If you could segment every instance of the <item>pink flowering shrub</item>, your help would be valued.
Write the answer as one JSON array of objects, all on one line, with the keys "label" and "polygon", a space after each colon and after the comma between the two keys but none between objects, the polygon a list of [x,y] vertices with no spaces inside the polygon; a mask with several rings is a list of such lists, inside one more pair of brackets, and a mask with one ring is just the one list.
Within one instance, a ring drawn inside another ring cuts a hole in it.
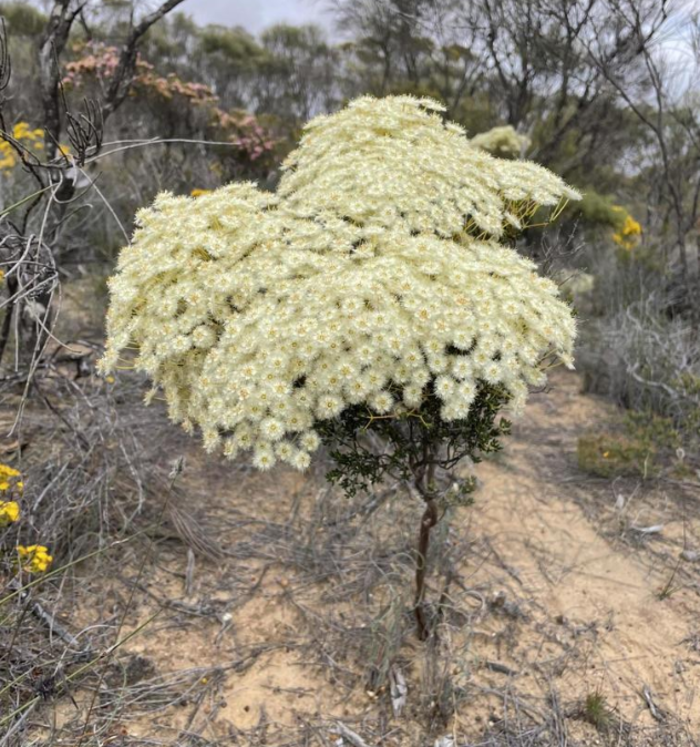
[{"label": "pink flowering shrub", "polygon": [[[258,121],[254,115],[243,111],[226,111],[218,106],[219,99],[209,86],[203,83],[183,80],[173,72],[163,76],[157,72],[154,66],[139,55],[129,94],[130,98],[149,98],[155,106],[161,108],[161,115],[188,120],[188,137],[200,136],[207,139],[227,141],[239,146],[238,158],[251,163],[272,155],[277,141]],[[92,85],[102,89],[107,86],[119,63],[118,48],[99,43],[74,45],[73,51],[78,57],[65,65],[64,87],[68,90],[79,90],[83,92]],[[192,133],[191,128],[192,122],[199,123],[199,132]],[[187,106],[188,110],[182,111],[183,104]]]}]

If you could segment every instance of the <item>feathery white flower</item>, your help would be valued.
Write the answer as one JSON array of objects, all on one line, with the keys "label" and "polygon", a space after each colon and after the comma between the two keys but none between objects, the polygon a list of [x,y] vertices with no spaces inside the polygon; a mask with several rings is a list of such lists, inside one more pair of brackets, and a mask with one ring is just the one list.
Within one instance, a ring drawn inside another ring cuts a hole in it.
[{"label": "feathery white flower", "polygon": [[340,415],[348,405],[365,403],[378,415],[403,407],[417,408],[432,389],[443,402],[443,418],[465,418],[481,381],[502,385],[521,408],[529,385],[542,384],[538,362],[551,353],[570,366],[576,324],[567,305],[558,298],[556,285],[538,276],[534,264],[498,242],[510,226],[523,224],[539,205],[554,207],[578,194],[537,164],[496,159],[473,145],[458,126],[443,123],[438,103],[400,96],[381,99],[362,97],[338,113],[309,122],[299,147],[289,156],[276,194],[265,193],[252,184],[232,184],[195,199],[161,193],[151,208],[139,210],[133,242],[122,250],[110,288],[107,350],[100,367],[106,372],[115,367],[121,350],[133,344],[141,350],[135,362],[165,394],[171,417],[190,429],[198,424],[208,449],[223,441],[227,457],[252,448],[254,466],[267,470],[280,458],[303,470],[319,442],[313,423]]}]

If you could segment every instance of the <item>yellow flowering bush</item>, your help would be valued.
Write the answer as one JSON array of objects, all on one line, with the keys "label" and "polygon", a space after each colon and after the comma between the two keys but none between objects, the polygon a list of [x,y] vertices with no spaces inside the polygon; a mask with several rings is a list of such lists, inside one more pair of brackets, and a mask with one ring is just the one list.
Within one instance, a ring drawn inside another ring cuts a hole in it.
[{"label": "yellow flowering bush", "polygon": [[642,231],[641,224],[632,217],[622,206],[616,205],[612,209],[623,217],[619,230],[613,233],[612,237],[614,242],[623,249],[630,251],[636,247],[639,241]]},{"label": "yellow flowering bush", "polygon": [[253,183],[232,184],[195,198],[161,193],[150,208],[140,210],[133,242],[122,250],[110,288],[107,349],[100,367],[105,374],[117,367],[122,349],[138,347],[134,365],[164,391],[171,417],[190,431],[199,426],[208,450],[221,445],[229,457],[252,449],[254,466],[267,470],[279,459],[303,470],[319,443],[319,426],[358,406],[377,419],[418,411],[429,397],[437,398],[439,416],[447,423],[465,420],[483,387],[495,387],[516,411],[524,405],[529,385],[543,384],[545,362],[557,358],[571,367],[576,323],[553,282],[538,275],[535,266],[505,242],[542,205],[558,211],[566,200],[580,196],[553,174],[534,163],[496,159],[468,140],[461,126],[443,121],[439,103],[400,95],[381,99],[361,97],[336,114],[317,117],[307,124],[299,147],[289,155],[276,194],[259,190]]},{"label": "yellow flowering bush", "polygon": [[[53,559],[45,546],[36,544],[27,546],[19,545],[14,549],[19,567],[29,572],[35,573],[47,570]],[[0,493],[10,493],[14,491],[20,494],[23,492],[23,484],[20,471],[5,464],[0,464]],[[20,520],[21,514],[19,503],[14,500],[0,500],[0,530]]]},{"label": "yellow flowering bush", "polygon": [[23,570],[32,573],[37,573],[46,571],[51,565],[53,558],[48,552],[48,548],[42,545],[32,545],[28,546],[18,545],[16,549],[19,564]]},{"label": "yellow flowering bush", "polygon": [[[14,125],[11,134],[12,138],[32,150],[43,150],[44,129],[39,128],[32,129],[28,123],[24,122],[19,122]],[[11,143],[0,134],[0,172],[13,169],[17,164],[19,160],[18,154]]]}]

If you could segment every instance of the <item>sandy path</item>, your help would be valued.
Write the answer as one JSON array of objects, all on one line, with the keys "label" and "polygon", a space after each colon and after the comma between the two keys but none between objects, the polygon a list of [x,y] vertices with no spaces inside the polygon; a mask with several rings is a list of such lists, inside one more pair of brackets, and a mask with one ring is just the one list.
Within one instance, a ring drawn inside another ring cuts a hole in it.
[{"label": "sandy path", "polygon": [[[700,731],[700,657],[682,642],[697,628],[700,605],[697,589],[684,589],[661,601],[658,594],[673,570],[666,565],[654,568],[644,553],[600,534],[599,526],[614,509],[615,495],[610,489],[609,506],[582,511],[588,492],[585,481],[576,481],[576,440],[581,430],[609,420],[609,408],[596,399],[580,395],[576,376],[556,376],[553,393],[534,397],[503,458],[477,467],[484,488],[477,494],[477,506],[464,519],[465,529],[476,533],[493,550],[469,583],[487,582],[515,602],[527,620],[518,624],[506,656],[513,668],[557,689],[567,702],[599,691],[617,714],[630,723],[655,723],[643,693],[646,689],[661,712],[671,713],[697,735]],[[485,623],[495,633],[503,627],[492,614]],[[664,528],[671,532],[671,521]]]}]

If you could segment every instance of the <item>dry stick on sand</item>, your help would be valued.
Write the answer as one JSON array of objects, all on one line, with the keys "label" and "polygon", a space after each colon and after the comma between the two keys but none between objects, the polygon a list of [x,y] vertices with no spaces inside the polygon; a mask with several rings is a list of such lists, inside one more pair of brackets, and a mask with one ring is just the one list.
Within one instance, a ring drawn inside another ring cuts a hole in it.
[{"label": "dry stick on sand", "polygon": [[336,724],[338,731],[342,737],[351,743],[355,747],[371,747],[359,735],[341,722],[339,720]]}]

